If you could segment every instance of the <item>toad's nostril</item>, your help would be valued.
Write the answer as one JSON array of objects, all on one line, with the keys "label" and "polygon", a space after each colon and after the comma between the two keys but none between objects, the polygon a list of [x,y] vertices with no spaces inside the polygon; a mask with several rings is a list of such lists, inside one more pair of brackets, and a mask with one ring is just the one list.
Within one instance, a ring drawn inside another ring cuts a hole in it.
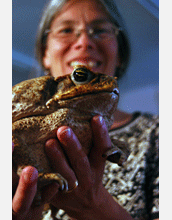
[{"label": "toad's nostril", "polygon": [[119,91],[116,87],[113,91],[116,95],[119,95]]}]

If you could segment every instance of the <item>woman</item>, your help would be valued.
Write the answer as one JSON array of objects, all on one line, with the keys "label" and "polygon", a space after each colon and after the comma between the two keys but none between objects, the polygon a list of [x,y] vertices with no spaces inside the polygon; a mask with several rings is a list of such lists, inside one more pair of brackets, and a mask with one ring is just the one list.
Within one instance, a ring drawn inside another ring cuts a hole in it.
[{"label": "woman", "polygon": [[[65,126],[57,128],[57,139],[52,139],[47,141],[45,148],[48,157],[55,171],[59,173],[67,179],[69,186],[69,192],[65,194],[58,191],[58,184],[55,183],[45,188],[43,195],[44,201],[40,207],[33,207],[32,202],[36,192],[37,182],[37,170],[31,166],[24,169],[18,183],[18,178],[15,173],[13,183],[17,187],[13,200],[13,219],[39,219],[45,203],[50,202],[53,207],[64,210],[67,214],[61,211],[59,213],[61,219],[69,219],[67,215],[74,219],[100,219],[104,220],[113,219],[158,219],[158,210],[157,206],[158,198],[158,174],[157,170],[158,156],[158,123],[156,117],[146,115],[142,115],[138,113],[132,114],[125,113],[118,110],[115,113],[115,119],[110,131],[108,132],[102,117],[98,115],[94,117],[91,122],[94,138],[94,145],[88,159],[83,150],[77,138],[70,128]],[[72,72],[75,65],[78,64],[89,66],[93,71],[100,72],[120,77],[125,70],[127,66],[129,58],[129,48],[123,23],[114,3],[106,0],[75,0],[63,1],[53,0],[47,7],[40,23],[37,42],[37,57],[44,70],[49,74],[53,76],[58,76],[67,74]],[[105,159],[101,155],[108,150],[111,145],[111,141],[117,139],[128,142],[131,149],[131,154],[127,162],[121,167],[107,162],[105,168]],[[70,161],[65,158],[64,151],[67,155]],[[70,148],[71,144],[73,147],[71,152]]]}]

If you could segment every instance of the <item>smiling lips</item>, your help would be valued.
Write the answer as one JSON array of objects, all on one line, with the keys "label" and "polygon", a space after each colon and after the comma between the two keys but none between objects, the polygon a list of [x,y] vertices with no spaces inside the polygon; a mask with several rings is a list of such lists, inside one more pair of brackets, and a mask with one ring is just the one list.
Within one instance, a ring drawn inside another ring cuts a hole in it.
[{"label": "smiling lips", "polygon": [[97,67],[99,66],[99,63],[94,61],[83,62],[77,61],[72,61],[70,64],[70,66],[74,67],[78,65],[83,65],[90,68]]},{"label": "smiling lips", "polygon": [[73,67],[73,68],[78,65],[82,65],[90,68],[96,68],[100,66],[102,62],[96,60],[91,58],[75,58],[77,59],[73,59],[70,63],[69,61],[69,66]]}]

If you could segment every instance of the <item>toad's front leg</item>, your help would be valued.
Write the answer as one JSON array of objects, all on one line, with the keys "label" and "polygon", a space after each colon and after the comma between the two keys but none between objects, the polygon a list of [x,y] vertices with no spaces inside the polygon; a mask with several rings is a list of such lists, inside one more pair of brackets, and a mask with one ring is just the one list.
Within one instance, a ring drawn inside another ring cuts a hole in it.
[{"label": "toad's front leg", "polygon": [[42,187],[51,183],[55,181],[56,182],[60,185],[60,190],[66,192],[68,191],[68,184],[67,180],[58,173],[40,173],[38,176],[38,189],[34,199],[34,205],[38,206],[40,205],[42,200],[41,193],[41,189]]}]

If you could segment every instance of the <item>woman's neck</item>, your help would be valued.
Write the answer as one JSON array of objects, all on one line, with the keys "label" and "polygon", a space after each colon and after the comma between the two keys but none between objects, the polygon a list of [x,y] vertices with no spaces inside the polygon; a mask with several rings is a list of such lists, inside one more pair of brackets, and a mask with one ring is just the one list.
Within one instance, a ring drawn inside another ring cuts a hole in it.
[{"label": "woman's neck", "polygon": [[120,111],[121,110],[116,110],[114,114],[114,122],[112,126],[111,125],[111,129],[119,128],[120,127],[125,125],[131,121],[133,116],[132,114]]}]

